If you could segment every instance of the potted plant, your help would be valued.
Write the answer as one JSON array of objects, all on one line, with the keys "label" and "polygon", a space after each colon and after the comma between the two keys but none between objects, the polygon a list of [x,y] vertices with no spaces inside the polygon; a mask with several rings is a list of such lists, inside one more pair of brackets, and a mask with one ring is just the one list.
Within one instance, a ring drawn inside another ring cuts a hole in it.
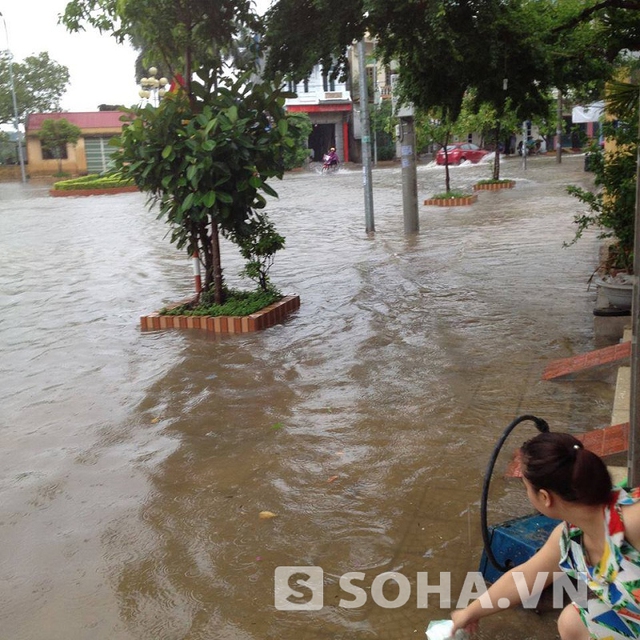
[{"label": "potted plant", "polygon": [[589,150],[589,168],[593,170],[595,191],[586,190],[576,186],[568,186],[567,191],[588,206],[587,210],[575,216],[574,221],[577,225],[576,233],[569,245],[577,241],[586,229],[593,227],[601,229],[599,237],[610,240],[596,274],[595,282],[605,293],[611,305],[629,310],[631,303],[634,246],[634,232],[637,160],[637,132],[634,127],[608,121],[603,124],[603,132],[607,143],[605,148],[596,143]]}]

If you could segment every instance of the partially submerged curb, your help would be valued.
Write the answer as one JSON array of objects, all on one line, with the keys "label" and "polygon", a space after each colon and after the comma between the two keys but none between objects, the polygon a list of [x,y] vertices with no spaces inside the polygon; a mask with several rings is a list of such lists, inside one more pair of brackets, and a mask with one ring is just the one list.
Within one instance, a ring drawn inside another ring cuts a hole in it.
[{"label": "partially submerged curb", "polygon": [[[140,318],[141,331],[147,331],[169,329],[197,329],[219,334],[231,334],[248,333],[266,329],[282,322],[293,312],[300,307],[300,295],[289,295],[255,313],[245,316],[211,316],[161,315],[158,311]],[[173,307],[178,306],[185,302],[176,303]]]},{"label": "partially submerged curb", "polygon": [[57,189],[50,189],[49,194],[54,197],[77,196],[84,196],[101,195],[125,193],[138,191],[138,187],[134,185],[127,185],[129,186],[105,188],[65,190]]},{"label": "partially submerged curb", "polygon": [[475,194],[464,197],[448,198],[432,198],[424,201],[424,205],[429,206],[440,206],[445,207],[460,206],[464,206],[476,203],[478,196]]},{"label": "partially submerged curb", "polygon": [[506,180],[500,182],[480,183],[473,185],[474,191],[483,190],[488,190],[490,191],[508,188],[514,188],[515,184],[515,180]]}]

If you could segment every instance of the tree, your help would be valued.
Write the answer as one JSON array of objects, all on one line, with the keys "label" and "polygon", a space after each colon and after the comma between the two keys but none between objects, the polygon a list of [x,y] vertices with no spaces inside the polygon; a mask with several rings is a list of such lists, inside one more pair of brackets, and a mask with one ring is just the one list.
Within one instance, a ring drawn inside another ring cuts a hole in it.
[{"label": "tree", "polygon": [[[60,111],[60,99],[64,94],[69,83],[69,75],[68,68],[50,59],[48,53],[43,52],[35,56],[28,56],[22,63],[14,62],[12,66],[19,123],[24,124],[28,113]],[[6,51],[0,51],[0,125],[14,122],[14,112],[10,79],[10,53]]]},{"label": "tree", "polygon": [[148,63],[158,58],[160,66],[174,77],[173,88],[158,105],[130,109],[130,123],[124,127],[114,159],[117,169],[148,194],[172,228],[171,241],[192,255],[197,253],[205,267],[204,292],[213,291],[215,303],[221,304],[226,296],[218,238],[222,235],[236,243],[247,261],[245,272],[264,288],[269,286],[266,272],[275,252],[285,244],[262,210],[266,203],[265,195],[277,196],[267,181],[284,175],[285,150],[292,150],[301,142],[302,119],[287,118],[284,108],[285,93],[280,90],[281,82],[269,83],[256,80],[260,41],[249,33],[260,24],[249,0],[174,0],[132,0],[117,3],[98,0],[74,0],[66,6],[63,22],[71,29],[80,29],[85,21],[122,39],[129,38],[146,52]]},{"label": "tree", "polygon": [[[567,187],[568,192],[588,206],[588,210],[575,216],[574,221],[577,226],[577,231],[571,244],[575,243],[583,234],[586,229],[593,227],[600,229],[600,238],[614,238],[614,252],[610,257],[616,262],[610,266],[625,270],[629,273],[633,273],[637,157],[638,135],[636,124],[637,119],[631,126],[614,126],[612,122],[605,123],[603,128],[605,137],[614,142],[613,148],[607,152],[598,146],[592,149],[589,156],[590,166],[594,172],[596,190],[592,191],[574,186]],[[636,90],[636,102],[638,94]]]},{"label": "tree", "polygon": [[17,154],[15,142],[11,140],[10,134],[4,131],[0,131],[0,164],[17,164]]},{"label": "tree", "polygon": [[62,174],[62,160],[66,155],[66,148],[67,144],[75,144],[78,140],[81,134],[80,128],[63,118],[61,119],[47,119],[43,121],[40,131],[38,133],[43,149],[49,152],[52,156],[58,160],[58,174]]},{"label": "tree", "polygon": [[[308,74],[316,61],[321,60],[336,73],[349,73],[343,53],[347,46],[367,33],[377,40],[377,50],[386,62],[395,61],[399,68],[399,90],[403,101],[412,103],[426,114],[437,107],[440,122],[454,124],[461,112],[464,97],[472,89],[477,101],[475,107],[488,103],[496,112],[496,141],[500,138],[503,119],[509,110],[521,121],[547,116],[550,89],[557,86],[563,93],[574,88],[576,95],[596,95],[610,77],[617,55],[626,48],[635,51],[640,35],[640,4],[635,0],[605,0],[593,3],[575,0],[426,0],[422,2],[373,0],[304,0],[301,11],[299,0],[277,0],[267,14],[267,30],[265,41],[269,48],[267,71],[286,73],[299,80]],[[499,176],[499,156],[494,166],[494,178]]]},{"label": "tree", "polygon": [[[335,60],[334,73],[348,72],[341,55],[352,40],[362,38],[365,31],[377,41],[376,50],[386,63],[395,62],[399,69],[398,97],[401,102],[411,103],[419,110],[427,114],[437,108],[439,127],[444,127],[450,132],[442,140],[446,142],[461,111],[464,97],[472,87],[482,101],[496,106],[498,123],[502,115],[497,105],[504,105],[503,79],[510,76],[504,62],[514,58],[512,109],[532,115],[543,105],[547,86],[545,68],[546,58],[539,51],[538,21],[526,24],[520,0],[427,0],[418,3],[408,0],[390,3],[385,0],[368,0],[365,7],[362,0],[305,0],[305,10],[296,21],[296,30],[290,29],[290,19],[299,6],[298,0],[279,0],[267,14],[267,30],[265,41],[269,48],[267,71],[280,71],[299,78],[310,72],[311,60],[323,59],[327,65],[331,54]],[[445,181],[449,190],[448,173]]]},{"label": "tree", "polygon": [[305,144],[298,144],[291,147],[285,147],[283,160],[285,169],[288,170],[303,166],[305,162],[309,159],[309,149],[306,144],[309,136],[313,130],[313,125],[309,116],[303,112],[291,112],[286,115],[290,128],[296,131],[301,143],[304,139]]},{"label": "tree", "polygon": [[[207,79],[214,83],[221,69],[225,67],[236,40],[248,31],[252,34],[260,32],[260,17],[253,10],[252,0],[176,0],[169,2],[165,0],[128,0],[122,3],[111,0],[70,0],[60,21],[71,31],[83,31],[85,23],[97,28],[100,32],[110,32],[120,43],[129,40],[136,49],[143,51],[146,62],[139,69],[143,69],[150,64],[158,66],[169,78],[181,74],[189,83],[193,70],[204,68],[217,71]],[[255,65],[256,55],[246,57],[248,65]],[[256,40],[251,48],[256,53],[260,45]]]}]

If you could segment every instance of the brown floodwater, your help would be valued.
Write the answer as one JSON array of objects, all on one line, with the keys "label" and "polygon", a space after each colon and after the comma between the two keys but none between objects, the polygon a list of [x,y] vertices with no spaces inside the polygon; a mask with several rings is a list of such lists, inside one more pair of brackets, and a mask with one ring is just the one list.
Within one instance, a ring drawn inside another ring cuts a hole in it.
[{"label": "brown floodwater", "polygon": [[[562,382],[540,381],[547,362],[595,348],[592,312],[596,295],[586,284],[596,265],[599,242],[594,232],[567,249],[579,203],[565,193],[566,184],[589,185],[593,176],[583,171],[583,157],[531,158],[525,171],[517,158],[503,161],[502,176],[516,178],[516,189],[482,194],[472,207],[419,207],[420,234],[404,237],[400,168],[373,170],[375,237],[365,235],[361,171],[353,168],[326,177],[312,171],[289,174],[275,186],[281,198],[269,202],[269,213],[287,242],[270,275],[281,291],[301,295],[301,309],[284,324],[256,334],[217,338],[198,332],[140,332],[139,316],[191,293],[191,262],[169,244],[166,225],[146,209],[143,194],[52,199],[43,185],[0,184],[0,636],[1,640],[280,640],[421,638],[429,620],[448,617],[435,596],[424,609],[415,601],[417,572],[428,572],[428,584],[440,584],[440,572],[451,572],[454,602],[467,572],[477,570],[481,547],[478,519],[481,484],[491,451],[506,425],[519,414],[532,413],[547,419],[555,430],[583,431],[608,424],[613,395],[611,377],[599,371]],[[323,607],[316,610],[281,611],[274,608],[274,571],[281,566],[315,566],[323,569]],[[553,615],[512,610],[482,623],[480,639],[554,637]],[[498,473],[493,485],[489,519],[499,521],[527,512],[524,490]],[[410,601],[396,609],[379,605],[369,589],[376,576],[389,571],[405,576],[412,590]],[[352,598],[338,584],[345,572],[364,572],[365,605],[350,610],[339,602]],[[444,187],[443,168],[422,164],[418,170],[419,203]],[[452,168],[452,186],[463,189],[490,173],[487,164]],[[241,261],[231,246],[224,245],[223,268],[230,284],[238,284]],[[532,434],[532,426],[521,425],[512,437],[510,451]]]}]

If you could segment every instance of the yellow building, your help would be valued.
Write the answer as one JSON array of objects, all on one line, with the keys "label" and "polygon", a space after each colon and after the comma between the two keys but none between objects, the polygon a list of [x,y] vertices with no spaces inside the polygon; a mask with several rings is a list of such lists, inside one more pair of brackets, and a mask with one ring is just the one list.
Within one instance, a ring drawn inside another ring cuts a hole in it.
[{"label": "yellow building", "polygon": [[29,176],[52,175],[58,172],[58,159],[53,157],[44,150],[38,135],[44,121],[52,119],[64,119],[80,128],[81,136],[75,145],[69,144],[63,153],[62,170],[73,175],[81,175],[89,173],[101,173],[109,168],[111,155],[115,149],[109,145],[109,141],[114,137],[119,135],[123,124],[120,119],[124,114],[119,111],[100,111],[96,112],[62,112],[29,114],[26,123],[26,147]]}]

